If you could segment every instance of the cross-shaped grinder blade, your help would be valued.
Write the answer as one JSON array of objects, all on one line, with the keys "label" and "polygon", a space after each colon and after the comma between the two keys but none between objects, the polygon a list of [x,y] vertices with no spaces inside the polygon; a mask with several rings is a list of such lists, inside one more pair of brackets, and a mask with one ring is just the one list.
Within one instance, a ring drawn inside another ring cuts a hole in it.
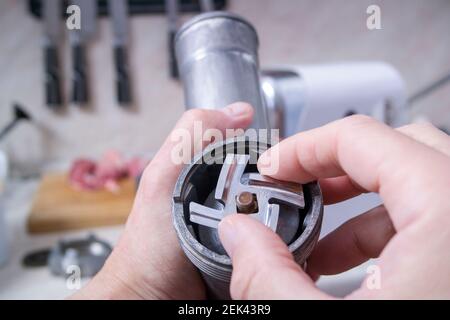
[{"label": "cross-shaped grinder blade", "polygon": [[[301,209],[305,207],[304,194],[303,195],[302,185],[288,182],[283,182],[263,176],[257,173],[244,173],[251,156],[242,154],[227,154],[225,161],[220,172],[215,191],[215,199],[223,204],[223,209],[216,209],[194,202],[189,203],[190,217],[190,221],[202,225],[214,228],[217,228],[219,223],[225,216],[238,213],[242,208],[242,201],[256,201],[256,203],[249,203],[245,205],[251,211],[246,213],[253,218],[261,222],[270,228],[275,232],[277,227],[280,207],[278,203],[282,203],[288,205]],[[247,199],[250,194],[253,199]]]}]

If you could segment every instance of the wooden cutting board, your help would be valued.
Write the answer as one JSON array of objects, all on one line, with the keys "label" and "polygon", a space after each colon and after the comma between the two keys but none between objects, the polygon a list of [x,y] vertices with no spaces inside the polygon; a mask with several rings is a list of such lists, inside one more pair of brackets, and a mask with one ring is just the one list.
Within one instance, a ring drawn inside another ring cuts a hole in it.
[{"label": "wooden cutting board", "polygon": [[56,173],[43,176],[42,180],[35,196],[30,214],[28,218],[28,231],[33,234],[57,231],[80,229],[111,225],[124,224],[132,207],[136,189],[134,179],[125,179],[119,183],[121,187],[119,193],[112,193],[106,190],[90,191],[79,191],[75,190],[69,185],[67,175],[65,174]]}]

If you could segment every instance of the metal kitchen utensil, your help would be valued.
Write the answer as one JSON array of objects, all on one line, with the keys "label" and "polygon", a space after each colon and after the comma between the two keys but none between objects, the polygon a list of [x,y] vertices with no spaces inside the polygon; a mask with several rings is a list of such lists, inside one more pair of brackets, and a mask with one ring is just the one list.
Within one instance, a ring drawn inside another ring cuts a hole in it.
[{"label": "metal kitchen utensil", "polygon": [[45,34],[46,34],[44,46],[44,56],[46,77],[45,81],[46,87],[46,102],[50,107],[57,108],[62,107],[61,81],[60,76],[60,68],[58,52],[58,45],[62,34],[61,18],[62,0],[43,0],[42,4],[43,6],[43,14]]},{"label": "metal kitchen utensil", "polygon": [[35,251],[25,256],[22,263],[27,267],[39,267],[48,266],[52,274],[59,276],[68,276],[68,267],[75,266],[79,267],[81,277],[93,277],[103,266],[110,253],[112,252],[112,248],[107,242],[102,240],[91,234],[86,239],[68,240],[61,240],[52,248]]},{"label": "metal kitchen utensil", "polygon": [[13,107],[13,118],[4,128],[0,130],[0,142],[19,122],[24,121],[30,121],[33,119],[30,115],[22,106],[18,104],[14,104]]},{"label": "metal kitchen utensil", "polygon": [[208,109],[224,107],[233,102],[242,101],[250,103],[255,109],[254,121],[251,127],[269,129],[267,112],[262,93],[259,75],[258,51],[258,38],[255,30],[250,23],[238,16],[230,13],[217,11],[200,14],[183,25],[177,34],[175,40],[175,45],[178,67],[184,90],[186,108],[203,108]]},{"label": "metal kitchen utensil", "polygon": [[71,36],[73,72],[72,77],[73,77],[72,100],[74,102],[82,105],[88,103],[89,99],[88,70],[86,55],[86,49],[89,41],[94,35],[96,31],[97,7],[97,1],[89,0],[71,0],[71,3],[80,7],[81,15],[81,30],[71,30]]},{"label": "metal kitchen utensil", "polygon": [[114,55],[116,74],[116,83],[117,97],[118,101],[121,105],[126,106],[130,104],[132,99],[131,94],[128,61],[128,53],[127,48],[129,35],[128,34],[128,0],[109,0],[108,3],[113,29],[114,37]]},{"label": "metal kitchen utensil", "polygon": [[165,0],[165,5],[166,13],[168,21],[168,42],[169,60],[169,64],[170,76],[176,79],[179,77],[179,73],[176,58],[174,41],[175,43],[175,36],[177,32],[178,28],[179,0]]},{"label": "metal kitchen utensil", "polygon": [[217,230],[217,225],[224,216],[239,213],[244,213],[261,222],[276,232],[288,246],[298,264],[303,265],[316,243],[320,233],[323,211],[323,202],[319,185],[315,182],[302,185],[274,180],[260,175],[257,170],[256,163],[257,159],[270,145],[243,136],[208,146],[203,153],[197,154],[189,165],[184,168],[179,177],[173,195],[173,222],[182,248],[189,259],[200,271],[212,298],[229,299],[229,286],[232,270],[231,261],[221,244]]}]

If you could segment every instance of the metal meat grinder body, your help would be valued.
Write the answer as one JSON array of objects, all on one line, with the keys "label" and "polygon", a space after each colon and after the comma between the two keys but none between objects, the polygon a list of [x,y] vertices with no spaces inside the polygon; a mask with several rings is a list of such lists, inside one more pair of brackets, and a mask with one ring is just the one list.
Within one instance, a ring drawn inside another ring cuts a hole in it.
[{"label": "metal meat grinder body", "polygon": [[249,102],[255,108],[255,117],[252,127],[279,129],[281,137],[287,137],[299,132],[317,127],[352,114],[366,114],[392,126],[402,125],[409,120],[405,82],[397,70],[387,63],[378,61],[350,62],[310,65],[282,65],[260,70],[257,51],[258,47],[257,33],[250,23],[235,15],[223,12],[213,12],[196,16],[185,24],[180,30],[176,38],[176,50],[181,79],[184,87],[185,105],[187,109],[195,108],[216,109],[237,101]]},{"label": "metal meat grinder body", "polygon": [[[405,119],[406,96],[403,82],[397,71],[387,64],[375,62],[310,66],[285,66],[260,72],[258,57],[258,36],[252,25],[240,17],[226,12],[209,12],[195,17],[186,23],[178,32],[175,39],[176,56],[181,79],[183,84],[186,108],[218,109],[237,101],[248,102],[255,108],[255,116],[251,127],[258,129],[279,129],[281,138],[312,128],[354,113],[368,114],[392,125],[402,124]],[[195,156],[191,164],[185,168],[180,176],[174,192],[173,203],[174,224],[182,247],[187,256],[200,271],[213,298],[229,298],[229,284],[232,268],[230,259],[226,254],[220,242],[217,232],[217,225],[224,216],[243,211],[275,230],[286,243],[298,262],[303,264],[316,242],[320,233],[323,207],[322,198],[318,184],[296,185],[294,189],[288,182],[270,181],[258,174],[256,166],[248,163],[252,157],[258,157],[263,150],[261,142],[247,137],[245,151],[238,152],[235,146],[236,141],[227,141],[208,147],[204,153]],[[212,165],[201,162],[212,150],[214,161],[223,161],[223,165]],[[231,186],[231,195],[225,186],[228,182]]]},{"label": "metal meat grinder body", "polygon": [[178,179],[173,196],[173,213],[174,225],[183,250],[192,263],[199,269],[207,286],[210,298],[229,299],[229,287],[232,271],[231,261],[221,244],[217,229],[218,223],[226,216],[237,213],[246,214],[264,224],[276,232],[287,245],[297,262],[302,266],[313,249],[319,237],[323,211],[322,197],[319,185],[315,182],[303,185],[278,181],[263,176],[258,173],[256,164],[258,157],[271,146],[244,136],[209,145],[202,153],[195,156],[190,165],[185,167]]}]

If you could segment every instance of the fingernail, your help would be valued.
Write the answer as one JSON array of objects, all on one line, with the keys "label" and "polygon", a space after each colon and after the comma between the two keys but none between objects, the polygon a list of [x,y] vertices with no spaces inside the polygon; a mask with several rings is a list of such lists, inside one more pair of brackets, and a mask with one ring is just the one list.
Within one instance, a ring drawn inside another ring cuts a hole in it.
[{"label": "fingernail", "polygon": [[275,146],[271,148],[262,154],[259,159],[257,164],[258,170],[262,175],[273,176],[278,174],[278,172],[280,165],[280,158],[279,147],[280,146],[276,145]]},{"label": "fingernail", "polygon": [[233,117],[238,117],[243,115],[248,114],[250,109],[248,104],[240,102],[239,102],[228,105],[227,107],[226,107],[221,110],[228,115],[229,115]]},{"label": "fingernail", "polygon": [[264,171],[271,166],[271,151],[270,149],[268,150],[262,154],[258,160],[257,166],[258,164],[258,169],[262,175],[263,173],[264,175]]},{"label": "fingernail", "polygon": [[218,228],[219,234],[220,239],[226,251],[230,257],[232,256],[235,249],[238,244],[238,231],[236,226],[231,219],[224,218],[219,224]]}]

